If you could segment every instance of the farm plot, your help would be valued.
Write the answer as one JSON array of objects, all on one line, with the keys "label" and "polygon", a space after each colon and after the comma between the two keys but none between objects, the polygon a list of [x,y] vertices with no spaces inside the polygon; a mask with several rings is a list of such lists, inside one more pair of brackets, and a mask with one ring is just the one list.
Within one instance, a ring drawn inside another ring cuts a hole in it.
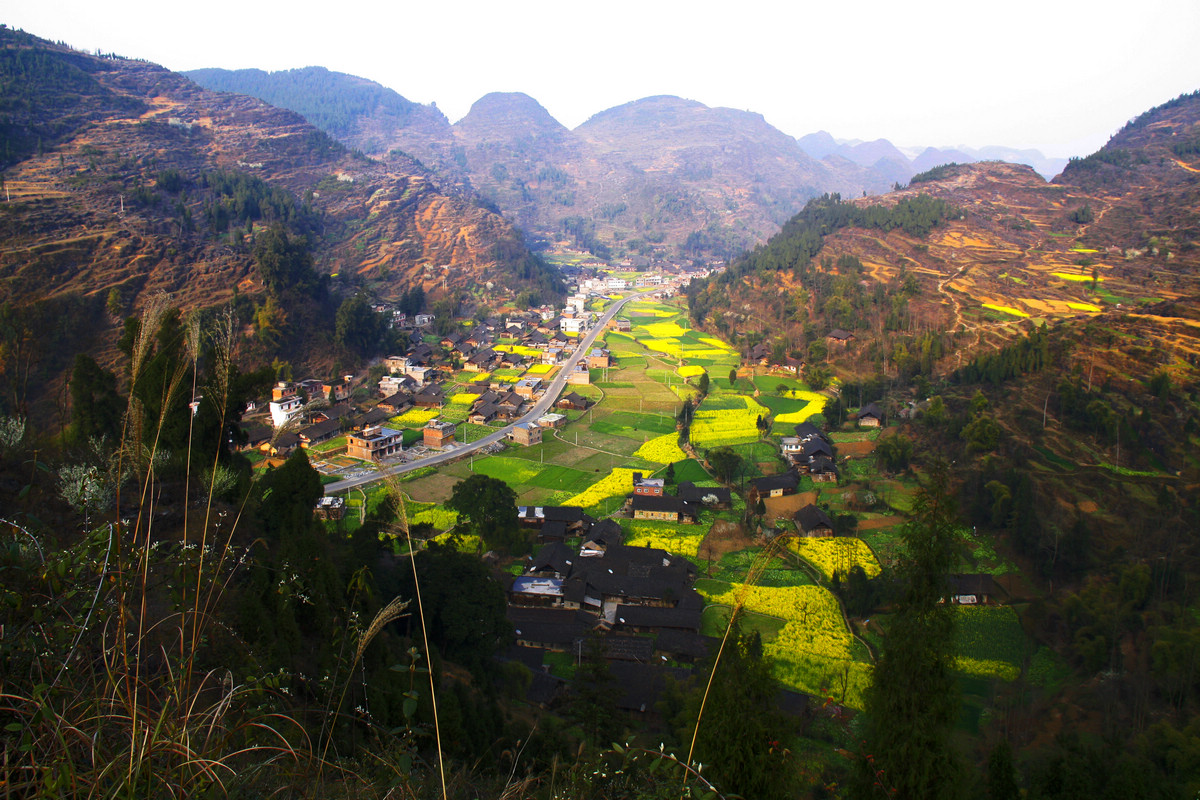
[{"label": "farm plot", "polygon": [[864,662],[865,649],[848,630],[836,599],[824,588],[812,586],[768,587],[730,584],[728,591],[718,592],[698,580],[696,589],[713,604],[733,606],[741,599],[746,610],[782,619],[786,624],[773,641],[764,643],[764,653],[775,660],[774,671],[777,678],[786,685],[810,694],[829,697],[856,708],[863,708],[863,694],[870,681],[870,665]]},{"label": "farm plot", "polygon": [[425,523],[432,525],[437,531],[445,531],[456,524],[458,516],[457,512],[447,509],[435,503],[421,502],[405,499],[405,506],[407,519],[410,526]]},{"label": "farm plot", "polygon": [[997,678],[1007,681],[1016,680],[1030,647],[1015,610],[1008,607],[956,606],[955,642],[956,648],[955,668],[960,671],[980,678]]},{"label": "farm plot", "polygon": [[[785,626],[786,622],[769,616],[744,611],[739,618],[739,624],[743,633],[757,632],[764,643],[773,640]],[[701,624],[701,631],[703,635],[719,639],[723,636],[729,623],[731,609],[727,606],[709,606],[702,611]]]},{"label": "farm plot", "polygon": [[804,572],[790,565],[782,558],[774,557],[763,567],[754,568],[755,563],[761,556],[763,547],[751,547],[725,554],[719,561],[713,574],[713,578],[730,583],[745,582],[753,567],[757,577],[756,584],[760,586],[779,587],[813,585],[813,580]]},{"label": "farm plot", "polygon": [[440,415],[440,409],[424,408],[413,408],[400,415],[391,418],[389,422],[393,425],[400,427],[414,428],[415,427],[423,427],[426,423]]},{"label": "farm plot", "polygon": [[682,525],[678,523],[625,519],[619,520],[626,533],[625,545],[660,548],[674,554],[695,558],[705,534],[704,527],[696,525]]},{"label": "farm plot", "polygon": [[609,435],[623,436],[640,440],[648,433],[665,434],[675,432],[676,424],[673,416],[654,414],[642,414],[620,411],[615,411],[590,425],[592,431]]},{"label": "farm plot", "polygon": [[710,480],[710,476],[699,463],[694,459],[690,459],[674,462],[674,474],[677,482],[690,481],[696,483]]},{"label": "farm plot", "polygon": [[583,491],[570,498],[562,504],[582,507],[586,509],[599,508],[605,501],[615,497],[623,497],[632,490],[632,474],[635,470],[627,468],[615,468],[606,476]]},{"label": "farm plot", "polygon": [[685,460],[689,457],[682,451],[678,444],[678,434],[673,432],[649,440],[633,453],[635,457],[661,464],[667,464]]},{"label": "farm plot", "polygon": [[554,490],[579,491],[586,489],[589,483],[593,480],[594,476],[585,472],[565,466],[555,465],[548,465],[527,481],[530,486]]},{"label": "farm plot", "polygon": [[758,419],[770,412],[752,398],[736,395],[723,395],[706,398],[700,408],[695,413],[690,430],[690,441],[697,447],[704,448],[753,442],[759,439]]},{"label": "farm plot", "polygon": [[824,537],[818,538],[800,537],[790,539],[787,543],[789,549],[819,570],[827,580],[831,580],[836,572],[846,576],[854,566],[862,567],[868,577],[876,577],[881,571],[879,563],[871,549],[863,540],[856,537]]},{"label": "farm plot", "polygon": [[510,486],[515,488],[527,483],[544,468],[537,463],[517,458],[501,456],[496,456],[478,460],[474,464],[474,472],[502,480]]}]

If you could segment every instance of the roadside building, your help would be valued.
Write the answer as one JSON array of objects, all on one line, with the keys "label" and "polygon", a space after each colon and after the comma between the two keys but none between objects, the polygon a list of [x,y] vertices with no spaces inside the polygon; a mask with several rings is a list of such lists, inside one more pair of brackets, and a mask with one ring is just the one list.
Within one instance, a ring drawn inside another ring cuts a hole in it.
[{"label": "roadside building", "polygon": [[441,449],[455,442],[455,423],[438,419],[432,419],[423,427],[423,442],[426,447]]}]

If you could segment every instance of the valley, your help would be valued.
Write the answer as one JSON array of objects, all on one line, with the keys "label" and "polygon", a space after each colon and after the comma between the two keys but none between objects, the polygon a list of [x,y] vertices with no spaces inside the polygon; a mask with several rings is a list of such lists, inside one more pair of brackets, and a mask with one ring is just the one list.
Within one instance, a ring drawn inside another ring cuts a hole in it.
[{"label": "valley", "polygon": [[[317,795],[367,797],[1004,797],[1193,797],[1198,791],[1200,442],[1200,93],[1185,94],[1133,118],[1096,153],[1058,165],[1011,148],[902,152],[886,141],[839,143],[824,133],[793,140],[757,114],[656,95],[602,111],[570,130],[523,92],[485,94],[458,123],[367,80],[325,70],[175,73],[141,60],[77,51],[0,27],[0,706],[3,785],[15,795]],[[974,159],[988,154],[1038,161],[1032,166]]]}]

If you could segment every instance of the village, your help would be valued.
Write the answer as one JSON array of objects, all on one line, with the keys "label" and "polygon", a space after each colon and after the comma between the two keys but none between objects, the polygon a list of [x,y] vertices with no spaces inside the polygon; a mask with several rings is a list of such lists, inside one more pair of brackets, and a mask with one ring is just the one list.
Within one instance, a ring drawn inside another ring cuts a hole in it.
[{"label": "village", "polygon": [[[314,512],[334,531],[354,528],[389,490],[371,481],[385,471],[399,474],[410,527],[424,524],[434,538],[479,553],[505,587],[516,642],[503,656],[531,670],[527,701],[549,707],[561,698],[587,647],[601,652],[621,688],[616,705],[652,725],[667,679],[682,679],[717,646],[733,605],[743,607],[742,625],[759,632],[783,687],[778,705],[802,720],[821,707],[852,713],[861,702],[880,640],[880,628],[848,611],[844,586],[874,578],[899,555],[899,532],[917,481],[877,472],[874,445],[887,431],[887,415],[878,403],[865,403],[836,431],[825,428],[823,410],[839,395],[837,384],[815,393],[799,379],[803,364],[764,343],[742,353],[688,325],[685,309],[671,301],[683,287],[680,277],[639,276],[635,279],[583,278],[565,306],[467,320],[439,336],[429,315],[394,319],[413,333],[407,351],[386,357],[365,376],[279,383],[249,418],[243,445],[263,469],[302,447],[329,489]],[[1008,593],[992,576],[1006,567],[982,553],[956,575],[949,600],[975,616],[977,627],[1000,630],[1007,653],[977,642],[961,663],[985,677],[1014,675],[1021,644]],[[530,556],[483,552],[479,540],[458,535],[454,513],[442,507],[454,483],[480,473],[502,480],[514,490]],[[721,474],[720,451],[735,454],[737,469]],[[600,326],[604,311],[635,292],[619,313]],[[832,331],[828,346],[848,347],[849,333]],[[534,406],[549,398],[548,409],[526,420]]]}]

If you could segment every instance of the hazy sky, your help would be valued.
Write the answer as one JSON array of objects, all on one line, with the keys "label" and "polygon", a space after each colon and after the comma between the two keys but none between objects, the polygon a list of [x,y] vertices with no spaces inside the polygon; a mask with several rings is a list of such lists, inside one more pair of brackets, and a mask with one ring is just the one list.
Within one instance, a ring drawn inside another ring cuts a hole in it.
[{"label": "hazy sky", "polygon": [[203,67],[279,69],[317,65],[375,80],[414,101],[436,104],[454,122],[481,96],[492,91],[524,91],[566,126],[574,127],[601,110],[646,96],[665,94],[762,113],[768,122],[794,137],[823,129],[840,138],[887,138],[898,145],[1001,145],[1038,148],[1050,156],[1082,155],[1095,150],[1128,119],[1161,102],[1200,87],[1200,4],[1195,0],[1012,0],[997,3],[877,0],[811,2],[614,0],[584,4],[575,0],[450,0],[446,2],[229,2],[174,4],[145,0],[9,0],[0,21],[45,38],[153,61],[177,71]]}]

